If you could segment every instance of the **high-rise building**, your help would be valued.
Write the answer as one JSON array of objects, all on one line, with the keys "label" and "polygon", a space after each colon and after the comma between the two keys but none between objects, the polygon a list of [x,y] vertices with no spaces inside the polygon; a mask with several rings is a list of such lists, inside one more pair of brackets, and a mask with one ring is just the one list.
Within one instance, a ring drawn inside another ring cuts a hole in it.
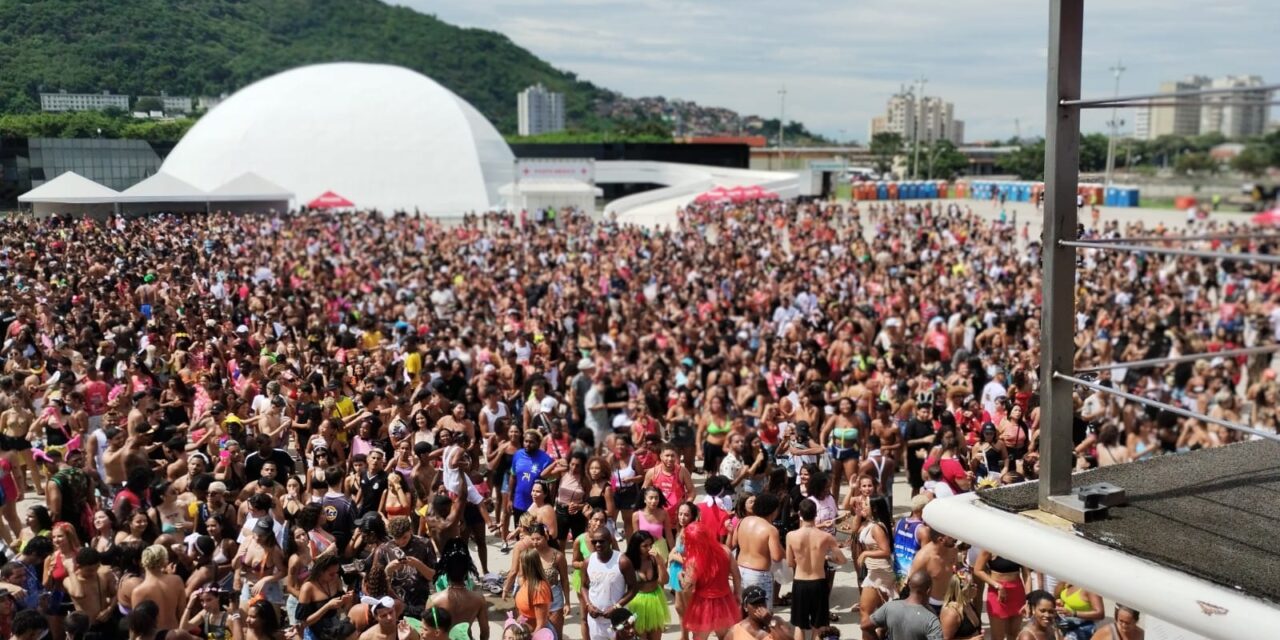
[{"label": "high-rise building", "polygon": [[1205,89],[1241,89],[1233,92],[1179,97],[1174,106],[1138,108],[1134,136],[1139,139],[1152,140],[1166,135],[1189,136],[1217,132],[1229,138],[1237,138],[1260,134],[1266,129],[1268,110],[1269,92],[1256,90],[1264,84],[1259,76],[1228,76],[1212,79],[1206,76],[1192,75],[1181,80],[1160,83],[1159,93],[1174,93],[1195,91]]},{"label": "high-rise building", "polygon": [[1217,132],[1228,138],[1235,139],[1262,134],[1266,130],[1268,110],[1269,92],[1256,89],[1265,85],[1260,76],[1226,76],[1212,80],[1211,89],[1240,89],[1226,93],[1216,93],[1203,96],[1201,100],[1200,121],[1200,133]]},{"label": "high-rise building", "polygon": [[900,134],[905,141],[912,142],[916,139],[916,131],[919,127],[919,140],[925,144],[940,139],[949,140],[958,146],[963,143],[963,122],[954,119],[954,105],[937,97],[926,96],[918,100],[913,90],[905,89],[890,97],[887,103],[885,116],[873,117],[869,127],[869,137],[878,133],[891,132]]},{"label": "high-rise building", "polygon": [[519,93],[517,99],[519,135],[527,136],[564,130],[565,126],[564,97],[562,93],[548,91],[541,83],[529,87]]},{"label": "high-rise building", "polygon": [[116,108],[126,112],[129,108],[130,99],[128,95],[112,94],[106,90],[100,93],[83,94],[60,91],[56,93],[40,93],[41,109],[47,112],[86,111],[103,110],[109,108]]}]

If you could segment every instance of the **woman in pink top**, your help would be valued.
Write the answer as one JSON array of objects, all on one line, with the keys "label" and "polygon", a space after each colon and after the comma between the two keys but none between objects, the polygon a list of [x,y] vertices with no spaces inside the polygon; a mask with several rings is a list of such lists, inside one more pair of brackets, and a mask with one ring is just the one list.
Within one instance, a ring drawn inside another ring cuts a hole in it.
[{"label": "woman in pink top", "polygon": [[667,511],[662,507],[663,493],[656,487],[650,486],[643,491],[643,509],[635,512],[633,516],[633,526],[634,530],[644,531],[650,534],[654,539],[652,550],[657,553],[663,562],[667,561],[669,550],[672,546],[672,526]]}]

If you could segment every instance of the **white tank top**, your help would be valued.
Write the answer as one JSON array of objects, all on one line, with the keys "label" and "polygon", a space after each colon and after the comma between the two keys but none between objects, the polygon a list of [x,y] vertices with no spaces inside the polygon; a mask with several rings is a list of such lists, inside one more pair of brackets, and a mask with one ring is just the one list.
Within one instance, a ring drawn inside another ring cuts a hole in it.
[{"label": "white tank top", "polygon": [[601,561],[596,553],[592,552],[588,565],[588,575],[590,583],[589,596],[592,605],[598,608],[605,608],[616,604],[626,592],[626,584],[624,576],[618,567],[621,554],[614,550],[609,561]]}]

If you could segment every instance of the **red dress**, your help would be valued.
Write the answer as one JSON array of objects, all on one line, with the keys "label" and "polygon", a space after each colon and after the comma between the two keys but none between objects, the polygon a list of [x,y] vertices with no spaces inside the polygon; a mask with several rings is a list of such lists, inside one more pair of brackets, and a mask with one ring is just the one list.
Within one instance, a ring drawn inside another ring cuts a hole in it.
[{"label": "red dress", "polygon": [[728,570],[733,558],[728,558],[727,562],[719,563],[719,568],[711,571],[693,565],[694,579],[694,586],[682,620],[683,628],[688,631],[697,632],[707,632],[728,629],[741,620],[741,610],[730,588]]}]

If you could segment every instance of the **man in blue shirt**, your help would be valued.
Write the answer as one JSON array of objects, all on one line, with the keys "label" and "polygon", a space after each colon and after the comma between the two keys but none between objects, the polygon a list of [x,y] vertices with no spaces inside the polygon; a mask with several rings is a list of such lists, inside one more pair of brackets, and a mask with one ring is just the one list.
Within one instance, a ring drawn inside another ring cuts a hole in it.
[{"label": "man in blue shirt", "polygon": [[524,433],[523,443],[525,447],[515,453],[512,460],[512,469],[514,476],[513,504],[514,514],[517,523],[532,504],[531,489],[535,482],[544,477],[552,477],[557,473],[548,471],[554,462],[550,455],[541,449],[542,435],[534,430],[529,430]]}]

